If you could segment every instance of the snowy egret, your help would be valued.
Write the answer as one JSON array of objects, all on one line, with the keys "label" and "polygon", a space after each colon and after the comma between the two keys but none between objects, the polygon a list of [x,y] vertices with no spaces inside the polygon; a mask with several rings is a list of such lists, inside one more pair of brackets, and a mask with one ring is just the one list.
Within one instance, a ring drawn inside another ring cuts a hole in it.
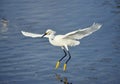
[{"label": "snowy egret", "polygon": [[73,31],[64,35],[55,35],[56,32],[50,29],[49,29],[43,34],[38,34],[22,31],[21,31],[24,36],[36,38],[37,37],[41,37],[41,38],[45,37],[49,39],[49,41],[52,45],[61,47],[65,55],[60,59],[57,61],[55,69],[56,67],[56,70],[59,66],[61,61],[68,55],[69,57],[64,64],[63,69],[63,71],[66,71],[68,61],[71,59],[71,55],[69,51],[68,46],[75,46],[80,44],[80,41],[78,40],[82,39],[82,38],[87,36],[91,34],[101,28],[102,25],[98,23],[93,23],[93,25],[89,27],[83,29],[79,29],[75,31]]}]

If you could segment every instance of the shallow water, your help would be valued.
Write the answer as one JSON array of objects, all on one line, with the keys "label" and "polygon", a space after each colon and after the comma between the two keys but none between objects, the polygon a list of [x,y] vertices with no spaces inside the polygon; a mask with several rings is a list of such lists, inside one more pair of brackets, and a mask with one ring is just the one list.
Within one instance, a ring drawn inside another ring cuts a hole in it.
[{"label": "shallow water", "polygon": [[[2,21],[0,24],[0,84],[64,84],[66,81],[70,84],[119,84],[120,80],[119,81],[120,75],[120,30],[120,1],[118,0],[72,0],[74,1],[66,0],[55,1],[53,0],[14,0],[0,0],[0,18],[7,18],[8,22],[7,26],[4,27]],[[94,22],[98,22],[103,24],[102,28],[98,31],[87,37],[82,39],[80,46],[70,48],[70,53],[71,51],[72,58],[67,67],[67,71],[63,72],[62,70],[64,62],[62,62],[60,67],[58,70],[54,70],[56,61],[64,54],[60,48],[51,46],[47,39],[43,39],[37,38],[36,39],[25,37],[19,32],[22,30],[37,33],[43,33],[46,29],[51,28],[59,34],[63,34],[80,28],[84,28],[90,26]]]}]

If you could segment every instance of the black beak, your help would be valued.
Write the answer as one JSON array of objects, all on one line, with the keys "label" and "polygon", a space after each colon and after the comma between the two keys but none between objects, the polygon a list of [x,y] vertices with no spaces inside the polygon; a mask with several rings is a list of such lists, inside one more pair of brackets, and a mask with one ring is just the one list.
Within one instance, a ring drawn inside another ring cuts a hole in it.
[{"label": "black beak", "polygon": [[42,38],[46,35],[48,34],[46,33],[44,33],[42,37],[40,38]]}]

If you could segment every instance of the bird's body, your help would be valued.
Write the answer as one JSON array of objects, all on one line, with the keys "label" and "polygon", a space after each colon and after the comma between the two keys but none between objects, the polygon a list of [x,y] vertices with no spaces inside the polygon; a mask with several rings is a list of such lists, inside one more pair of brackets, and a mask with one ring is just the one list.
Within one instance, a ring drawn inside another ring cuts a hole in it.
[{"label": "bird's body", "polygon": [[56,32],[50,29],[49,29],[44,33],[46,34],[36,34],[27,32],[21,31],[24,36],[33,37],[33,38],[40,37],[44,37],[48,38],[50,43],[55,46],[58,46],[62,48],[65,54],[65,56],[64,56],[57,62],[56,67],[57,69],[59,67],[60,61],[62,61],[63,58],[67,56],[67,52],[69,56],[69,57],[65,64],[64,65],[64,72],[66,69],[66,65],[68,61],[69,61],[71,57],[70,53],[68,49],[68,46],[75,46],[80,44],[80,41],[78,40],[82,39],[82,38],[87,36],[91,34],[101,28],[102,25],[97,23],[95,23],[91,26],[83,29],[79,29],[75,31],[68,33],[64,35],[55,35]]},{"label": "bird's body", "polygon": [[55,35],[57,36],[53,36],[49,37],[49,41],[52,45],[57,46],[61,46],[59,47],[66,46],[74,46],[79,44],[80,42],[72,39],[66,38],[68,39],[64,39],[64,35]]}]

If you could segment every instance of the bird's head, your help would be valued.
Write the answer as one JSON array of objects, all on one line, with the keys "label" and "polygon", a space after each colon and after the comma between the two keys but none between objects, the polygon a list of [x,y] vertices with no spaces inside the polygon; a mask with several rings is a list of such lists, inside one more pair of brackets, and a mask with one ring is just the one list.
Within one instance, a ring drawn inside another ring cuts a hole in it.
[{"label": "bird's head", "polygon": [[47,35],[50,36],[50,35],[54,35],[56,32],[50,29],[46,30],[47,31],[43,34],[42,38]]}]

